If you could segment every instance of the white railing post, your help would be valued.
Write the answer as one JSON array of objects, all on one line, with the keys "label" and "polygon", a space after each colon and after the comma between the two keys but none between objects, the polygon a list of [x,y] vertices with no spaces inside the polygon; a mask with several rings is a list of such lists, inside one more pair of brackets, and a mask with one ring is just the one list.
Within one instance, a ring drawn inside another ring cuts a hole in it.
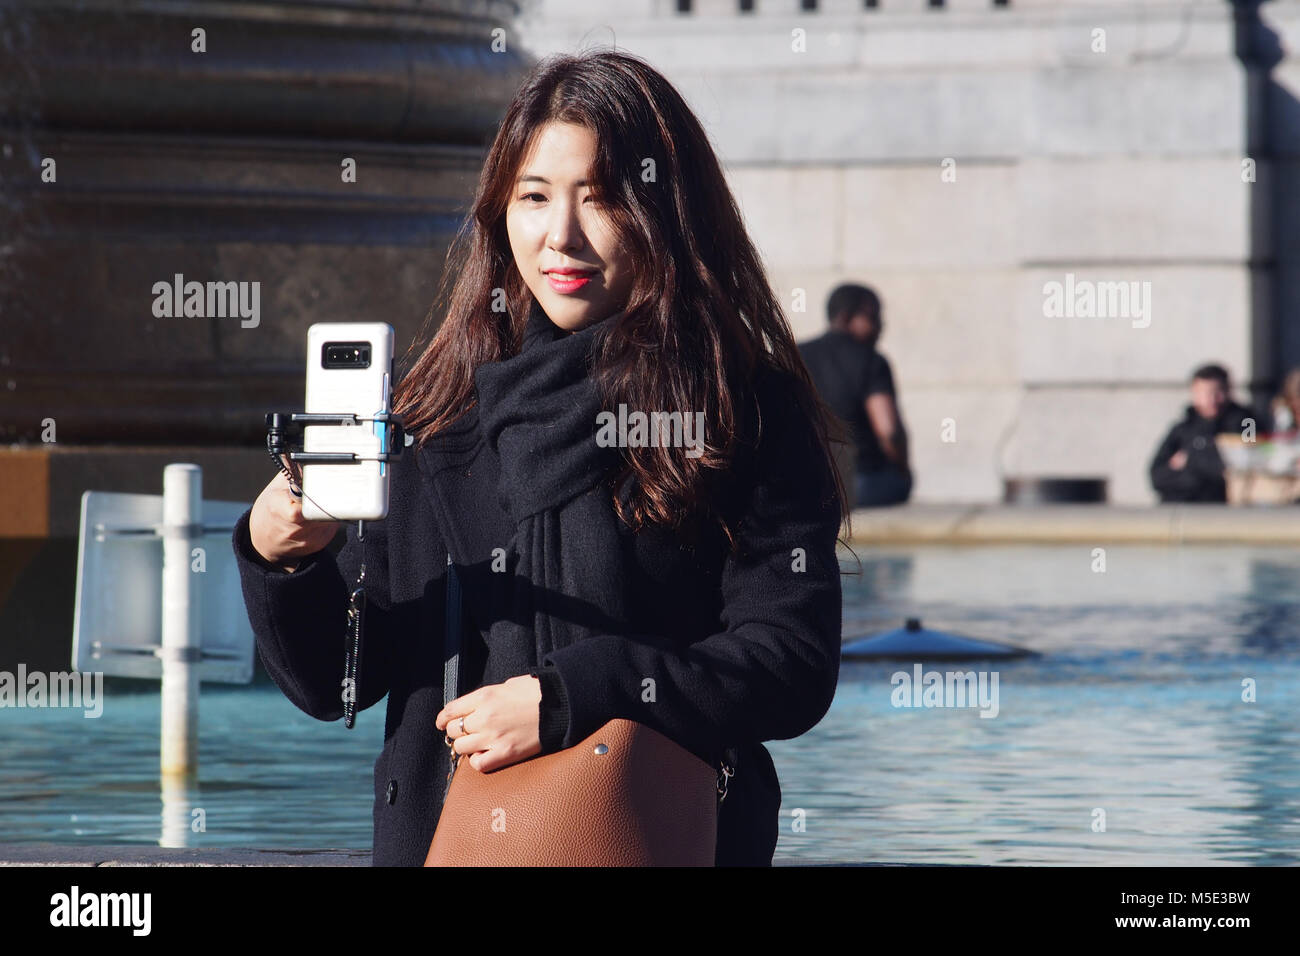
[{"label": "white railing post", "polygon": [[163,471],[163,565],[161,658],[162,666],[161,695],[161,770],[163,774],[196,775],[198,761],[198,725],[200,638],[200,590],[191,568],[191,552],[202,535],[202,470],[195,464],[169,464]]}]

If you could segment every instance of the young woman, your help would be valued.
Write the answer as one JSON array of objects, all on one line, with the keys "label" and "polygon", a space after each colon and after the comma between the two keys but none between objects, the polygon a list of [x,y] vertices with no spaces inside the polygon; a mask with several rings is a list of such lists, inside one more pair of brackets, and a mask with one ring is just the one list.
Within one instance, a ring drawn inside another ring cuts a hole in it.
[{"label": "young woman", "polygon": [[[337,558],[326,547],[339,525],[302,520],[299,500],[283,475],[271,482],[234,530],[243,588],[262,661],[288,699],[319,720],[340,717],[347,593],[363,558],[370,604],[355,706],[360,710],[389,695],[384,746],[375,766],[374,864],[421,865],[436,827],[449,757],[444,734],[475,769],[486,772],[575,744],[613,718],[644,722],[715,766],[725,752],[736,769],[719,816],[717,863],[770,865],[777,837],[780,789],[764,740],[795,738],[817,724],[830,706],[838,675],[842,599],[835,539],[849,509],[828,445],[828,423],[705,133],[681,97],[661,75],[635,56],[603,51],[543,60],[515,96],[487,156],[473,208],[450,255],[438,301],[450,301],[444,318],[396,389],[393,404],[418,442],[391,466],[390,514],[357,536],[353,525]],[[443,707],[443,618],[448,560],[462,579],[466,620],[460,696]],[[679,413],[684,429],[668,434],[636,429],[637,414]]]}]

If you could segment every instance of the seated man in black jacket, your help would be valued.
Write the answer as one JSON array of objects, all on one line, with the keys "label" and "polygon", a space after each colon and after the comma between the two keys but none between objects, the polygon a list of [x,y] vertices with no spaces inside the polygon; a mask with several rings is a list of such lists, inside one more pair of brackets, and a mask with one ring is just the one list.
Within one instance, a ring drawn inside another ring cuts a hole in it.
[{"label": "seated man in black jacket", "polygon": [[910,497],[912,486],[907,437],[898,406],[891,365],[875,348],[883,326],[879,296],[868,287],[851,284],[840,285],[829,298],[827,308],[830,330],[821,337],[799,344],[799,350],[817,390],[832,411],[846,424],[855,449],[851,488],[856,507],[875,507],[902,503]]},{"label": "seated man in black jacket", "polygon": [[1253,417],[1251,410],[1229,399],[1229,375],[1221,365],[1206,365],[1196,370],[1190,383],[1191,403],[1186,410],[1184,418],[1175,424],[1159,447],[1150,467],[1151,482],[1163,502],[1226,502],[1224,465],[1215,442],[1215,435],[1227,433],[1242,434]]}]

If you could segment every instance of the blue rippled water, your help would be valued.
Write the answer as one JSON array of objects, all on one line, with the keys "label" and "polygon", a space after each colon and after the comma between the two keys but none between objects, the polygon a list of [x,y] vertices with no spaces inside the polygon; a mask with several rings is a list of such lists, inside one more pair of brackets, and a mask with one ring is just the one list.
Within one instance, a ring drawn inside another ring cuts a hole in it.
[{"label": "blue rippled water", "polygon": [[[844,550],[845,638],[894,628],[913,615],[930,627],[1027,646],[1042,656],[1004,663],[926,663],[925,669],[997,671],[998,716],[984,719],[975,708],[903,708],[891,704],[892,674],[912,670],[912,662],[844,663],[832,710],[816,728],[797,740],[770,743],[784,790],[777,861],[1088,864],[1295,864],[1300,856],[1300,555],[1286,549],[1107,547],[1103,572],[1091,546],[858,549],[862,567]],[[371,839],[371,766],[382,742],[383,705],[362,713],[353,732],[302,715],[272,686],[204,688],[201,710],[200,781],[196,792],[162,796],[157,777],[159,705],[156,685],[112,681],[102,717],[89,720],[73,709],[0,710],[0,842],[159,844],[168,814],[168,842],[211,847],[369,847]],[[1243,701],[1243,681],[1254,682],[1256,701]]]}]

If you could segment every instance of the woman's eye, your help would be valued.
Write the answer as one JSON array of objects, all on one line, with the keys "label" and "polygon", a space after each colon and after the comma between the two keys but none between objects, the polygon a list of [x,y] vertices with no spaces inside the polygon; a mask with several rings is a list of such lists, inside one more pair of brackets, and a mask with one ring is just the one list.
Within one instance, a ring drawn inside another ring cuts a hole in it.
[{"label": "woman's eye", "polygon": [[[534,192],[521,196],[519,201],[530,201],[535,199],[539,201],[545,201],[546,197],[542,194]],[[589,201],[595,203],[600,203],[601,201],[599,197],[593,194],[585,197],[584,202]]]}]

